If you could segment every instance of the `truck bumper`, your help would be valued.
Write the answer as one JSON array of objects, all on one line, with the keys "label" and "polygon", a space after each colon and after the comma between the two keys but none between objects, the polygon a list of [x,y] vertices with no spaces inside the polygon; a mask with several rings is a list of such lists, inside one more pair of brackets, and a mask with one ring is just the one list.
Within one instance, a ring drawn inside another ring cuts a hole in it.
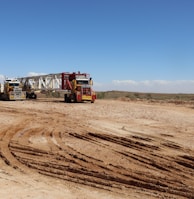
[{"label": "truck bumper", "polygon": [[94,102],[96,98],[92,96],[90,96],[82,95],[82,101],[89,101]]},{"label": "truck bumper", "polygon": [[9,96],[9,100],[25,100],[26,98],[26,92],[22,91],[23,92],[19,93],[10,92]]}]

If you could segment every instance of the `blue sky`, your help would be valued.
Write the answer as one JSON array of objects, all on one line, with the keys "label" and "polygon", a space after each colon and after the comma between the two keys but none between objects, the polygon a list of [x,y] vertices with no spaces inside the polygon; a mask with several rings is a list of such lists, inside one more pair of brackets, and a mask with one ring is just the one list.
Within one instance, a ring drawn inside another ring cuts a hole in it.
[{"label": "blue sky", "polygon": [[0,79],[5,75],[9,77],[28,76],[31,72],[38,73],[48,73],[71,72],[78,71],[90,73],[94,80],[94,88],[97,90],[122,90],[146,92],[185,92],[194,93],[194,0],[16,0],[0,0]]}]

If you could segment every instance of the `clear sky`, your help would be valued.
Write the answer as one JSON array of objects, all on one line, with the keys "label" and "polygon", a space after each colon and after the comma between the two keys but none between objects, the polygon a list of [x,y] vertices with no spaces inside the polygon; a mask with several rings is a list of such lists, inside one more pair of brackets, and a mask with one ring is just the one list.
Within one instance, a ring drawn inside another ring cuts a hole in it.
[{"label": "clear sky", "polygon": [[52,73],[80,71],[89,73],[93,77],[95,90],[120,90],[154,92],[187,92],[194,93],[194,0],[0,0],[0,79],[5,75],[9,77],[18,77],[26,76],[33,73]]}]

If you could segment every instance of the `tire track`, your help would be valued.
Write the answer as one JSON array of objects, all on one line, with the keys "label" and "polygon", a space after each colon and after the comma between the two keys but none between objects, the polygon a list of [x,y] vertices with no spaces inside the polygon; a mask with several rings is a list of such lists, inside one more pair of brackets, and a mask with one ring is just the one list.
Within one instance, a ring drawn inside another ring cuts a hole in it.
[{"label": "tire track", "polygon": [[[186,148],[175,142],[168,140],[168,137],[146,136],[140,133],[138,135],[132,134],[125,136],[103,133],[84,124],[82,119],[76,121],[62,113],[55,112],[50,115],[49,112],[33,110],[29,113],[19,109],[11,112],[11,109],[7,108],[8,112],[12,114],[21,114],[23,119],[18,120],[16,124],[8,128],[3,128],[0,135],[0,157],[4,162],[8,166],[26,173],[31,172],[35,172],[50,177],[72,182],[118,193],[124,193],[130,196],[130,190],[140,190],[151,195],[155,194],[163,198],[193,198],[194,192],[194,187],[189,185],[194,179],[194,152]],[[174,156],[165,154],[166,150],[171,150]]]},{"label": "tire track", "polygon": [[[9,146],[12,153],[17,160],[28,167],[42,174],[70,181],[104,189],[111,190],[112,188],[122,190],[124,185],[125,188],[141,188],[147,190],[162,192],[190,198],[193,197],[194,189],[190,188],[181,180],[177,180],[177,176],[181,178],[184,176],[179,176],[183,166],[186,167],[184,177],[191,175],[192,163],[188,164],[181,164],[180,160],[184,158],[189,162],[193,160],[193,157],[188,156],[179,157],[179,161],[175,158],[173,165],[171,162],[173,157],[167,157],[164,160],[162,156],[153,156],[151,153],[153,149],[159,150],[159,148],[144,144],[131,139],[117,136],[109,136],[101,134],[87,133],[82,136],[78,136],[76,132],[75,134],[70,133],[69,136],[79,140],[83,138],[84,142],[88,142],[88,146],[92,140],[92,144],[97,143],[98,147],[101,141],[102,147],[104,142],[106,142],[105,147],[111,146],[109,153],[115,155],[115,151],[125,158],[128,165],[131,163],[136,164],[143,167],[147,166],[147,171],[143,172],[137,169],[136,170],[130,169],[124,165],[122,166],[114,165],[114,161],[109,163],[107,166],[100,158],[86,156],[74,149],[63,144],[58,147],[52,142],[48,142],[50,150],[46,151],[31,147],[21,145],[17,142],[12,141]],[[135,145],[135,149],[143,154],[148,153],[146,157],[131,153],[128,148]],[[120,145],[126,149],[125,154],[117,149],[113,151],[113,144]],[[160,178],[152,174],[153,169],[154,171],[160,173]],[[43,135],[47,135],[48,139],[54,134],[49,132]],[[59,133],[58,138],[59,140]]]}]

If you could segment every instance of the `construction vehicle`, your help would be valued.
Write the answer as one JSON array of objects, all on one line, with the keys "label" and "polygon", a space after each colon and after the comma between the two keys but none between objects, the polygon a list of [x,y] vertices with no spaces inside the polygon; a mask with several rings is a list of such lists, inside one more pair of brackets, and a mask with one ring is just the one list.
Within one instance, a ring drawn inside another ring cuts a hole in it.
[{"label": "construction vehicle", "polygon": [[7,79],[3,82],[5,83],[0,84],[0,100],[22,100],[26,99],[26,92],[22,90],[22,86],[19,80],[17,79]]},{"label": "construction vehicle", "polygon": [[26,92],[26,96],[30,98],[36,98],[36,94],[34,94],[38,91],[49,91],[56,92],[56,91],[65,93],[64,94],[64,101],[68,103],[71,102],[80,102],[89,101],[92,103],[94,102],[96,98],[96,94],[95,93],[92,89],[93,83],[92,79],[89,74],[85,73],[79,73],[81,72],[75,73],[76,72],[70,73],[64,72],[62,73],[57,73],[51,74],[26,77],[18,78],[18,80],[22,83],[23,87],[23,90],[27,91]]}]

